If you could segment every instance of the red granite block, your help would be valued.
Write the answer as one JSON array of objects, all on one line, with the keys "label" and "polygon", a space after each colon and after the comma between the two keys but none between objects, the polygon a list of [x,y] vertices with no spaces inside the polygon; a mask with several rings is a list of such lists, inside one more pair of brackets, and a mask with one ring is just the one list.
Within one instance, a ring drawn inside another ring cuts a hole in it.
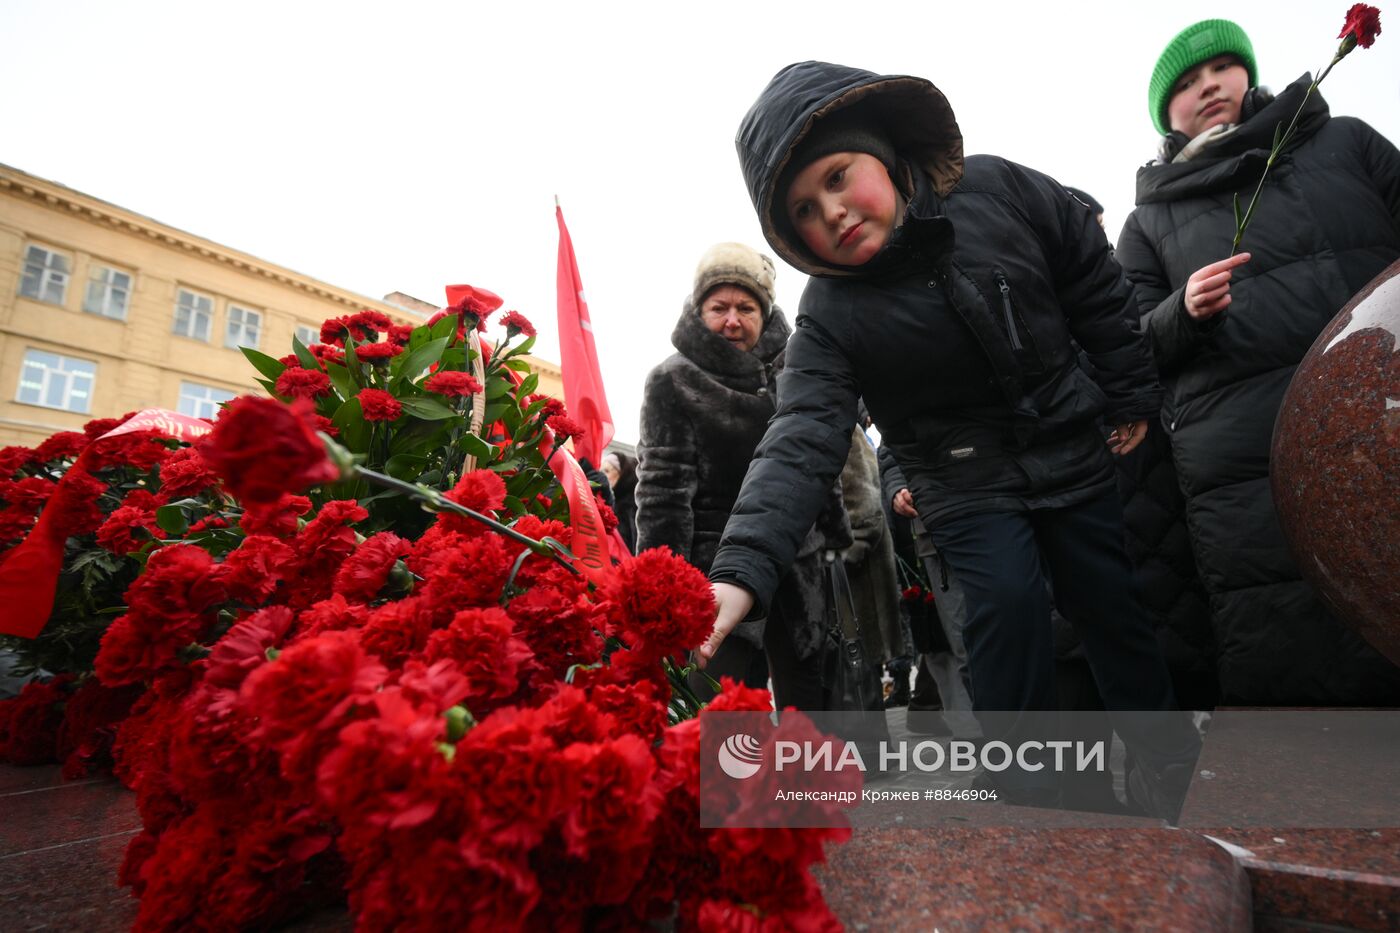
[{"label": "red granite block", "polygon": [[129,930],[136,916],[137,902],[124,890],[117,887],[117,874],[126,846],[137,830],[129,830],[100,838],[58,844],[51,847],[0,857],[0,929],[32,931],[83,931],[89,933]]},{"label": "red granite block", "polygon": [[114,780],[82,782],[0,795],[0,858],[81,840],[107,836],[139,829],[141,824],[132,794]]},{"label": "red granite block", "polygon": [[1251,930],[1251,892],[1243,870],[1226,851],[1193,833],[1168,829],[1002,829],[966,830],[859,830],[848,844],[832,849],[829,864],[817,871],[829,904],[849,929],[942,930],[1178,929],[1240,931]]}]

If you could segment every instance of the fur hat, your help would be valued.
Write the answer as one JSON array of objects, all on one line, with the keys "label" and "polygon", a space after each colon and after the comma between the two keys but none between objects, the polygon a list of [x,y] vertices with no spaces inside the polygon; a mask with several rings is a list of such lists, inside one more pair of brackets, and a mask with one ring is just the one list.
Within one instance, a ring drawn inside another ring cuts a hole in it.
[{"label": "fur hat", "polygon": [[1156,63],[1150,79],[1148,96],[1149,112],[1154,125],[1163,136],[1172,132],[1167,115],[1172,87],[1184,72],[1220,55],[1229,54],[1239,58],[1247,70],[1249,86],[1254,88],[1258,84],[1257,69],[1252,44],[1243,29],[1232,21],[1221,19],[1211,19],[1198,22],[1181,31],[1168,44]]},{"label": "fur hat", "polygon": [[707,293],[719,285],[735,285],[748,291],[758,300],[765,318],[770,314],[773,304],[775,267],[772,259],[741,243],[727,242],[714,245],[703,255],[696,269],[692,294],[693,304],[698,311]]}]

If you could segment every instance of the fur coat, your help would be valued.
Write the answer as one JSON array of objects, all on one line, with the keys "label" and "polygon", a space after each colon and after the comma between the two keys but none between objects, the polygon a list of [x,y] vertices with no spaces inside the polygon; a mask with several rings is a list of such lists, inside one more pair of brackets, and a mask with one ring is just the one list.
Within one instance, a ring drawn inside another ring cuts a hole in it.
[{"label": "fur coat", "polygon": [[[637,498],[637,551],[664,545],[707,573],[754,452],[775,410],[776,378],[781,369],[790,328],[781,310],[773,306],[755,347],[744,353],[705,327],[692,302],[687,300],[671,337],[677,351],[651,371],[646,382],[641,414]],[[771,606],[768,619],[790,625],[799,656],[809,657],[820,644],[825,625],[825,606],[820,565],[821,551],[842,549],[850,543],[850,526],[841,503],[839,483],[829,494],[826,507],[804,541]],[[734,635],[761,646],[764,619],[742,622]]]}]

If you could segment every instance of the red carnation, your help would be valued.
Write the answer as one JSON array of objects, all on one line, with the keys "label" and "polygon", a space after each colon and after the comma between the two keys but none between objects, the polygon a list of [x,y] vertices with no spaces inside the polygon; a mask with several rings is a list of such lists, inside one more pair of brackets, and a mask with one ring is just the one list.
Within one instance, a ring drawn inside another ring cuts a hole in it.
[{"label": "red carnation", "polygon": [[462,397],[481,392],[483,387],[473,376],[467,373],[458,371],[441,371],[430,377],[423,385],[426,390],[450,397]]},{"label": "red carnation", "polygon": [[54,433],[36,448],[33,462],[45,463],[56,460],[65,460],[75,458],[88,444],[90,439],[84,434],[68,431]]},{"label": "red carnation", "polygon": [[278,378],[275,386],[277,394],[286,398],[298,398],[313,399],[329,395],[331,391],[330,381],[327,374],[318,370],[312,370],[301,368],[287,368]]},{"label": "red carnation", "polygon": [[299,527],[299,517],[310,510],[311,502],[307,497],[283,493],[275,502],[253,504],[249,504],[240,520],[240,526],[247,535],[264,534],[280,538],[289,537],[296,533]]},{"label": "red carnation", "polygon": [[355,347],[355,353],[360,361],[375,364],[386,362],[390,359],[402,353],[404,349],[402,345],[390,342],[360,344]]},{"label": "red carnation", "polygon": [[402,406],[398,399],[388,392],[383,390],[371,388],[364,388],[358,394],[363,415],[366,421],[394,421],[402,415]]},{"label": "red carnation", "polygon": [[536,337],[536,331],[532,323],[525,317],[517,311],[511,310],[502,317],[499,323],[506,328],[508,339],[519,333],[523,333],[528,337]]},{"label": "red carnation", "polygon": [[464,703],[478,719],[516,692],[533,657],[530,647],[515,635],[515,623],[505,611],[495,607],[480,609],[466,609],[456,614],[448,627],[432,633],[426,644],[425,655],[428,661],[451,660],[468,681],[470,690]]},{"label": "red carnation", "polygon": [[218,482],[218,477],[196,447],[185,447],[174,452],[160,465],[160,493],[163,501],[171,501],[197,495]]},{"label": "red carnation", "polygon": [[1345,25],[1337,38],[1344,38],[1354,34],[1357,44],[1363,48],[1370,48],[1381,31],[1380,12],[1378,8],[1359,3],[1354,5],[1347,11]]},{"label": "red carnation", "polygon": [[346,708],[354,698],[371,696],[386,676],[385,669],[365,654],[354,635],[347,632],[329,632],[286,648],[276,660],[253,670],[242,684],[240,705],[260,722],[255,732],[273,746],[301,738],[304,733],[320,727]]},{"label": "red carnation", "polygon": [[636,651],[653,658],[684,651],[701,643],[712,630],[715,617],[715,606],[711,588],[705,576],[691,564],[664,548],[647,550],[615,567],[611,578],[601,592],[610,602],[610,634],[615,634]]},{"label": "red carnation", "polygon": [[[506,492],[505,484],[499,474],[489,470],[474,470],[464,475],[444,497],[471,510],[489,515],[503,508]],[[438,522],[446,531],[458,531],[471,534],[480,532],[484,527],[471,519],[448,512],[442,512]]]},{"label": "red carnation", "polygon": [[459,315],[465,319],[469,318],[477,325],[483,324],[488,316],[503,304],[503,299],[486,289],[467,285],[449,286],[448,293],[451,305],[446,309],[447,313]]},{"label": "red carnation", "polygon": [[560,444],[565,440],[581,437],[585,432],[584,428],[568,416],[560,414],[546,418],[546,424],[560,439]]},{"label": "red carnation", "polygon": [[300,399],[288,405],[270,399],[245,396],[230,402],[201,447],[201,453],[212,468],[225,478],[226,489],[249,504],[274,502],[285,492],[297,493],[310,486],[335,481],[340,474],[327,458],[325,449],[311,426],[310,417],[313,413],[310,403]]},{"label": "red carnation", "polygon": [[390,532],[382,532],[367,539],[341,566],[335,578],[334,589],[350,600],[365,602],[373,600],[385,584],[396,562],[408,554],[412,547],[412,543]]},{"label": "red carnation", "polygon": [[134,506],[122,506],[114,511],[97,530],[96,539],[99,545],[114,554],[123,555],[137,551],[149,544],[152,540],[165,538],[165,533],[156,523],[154,511]]}]

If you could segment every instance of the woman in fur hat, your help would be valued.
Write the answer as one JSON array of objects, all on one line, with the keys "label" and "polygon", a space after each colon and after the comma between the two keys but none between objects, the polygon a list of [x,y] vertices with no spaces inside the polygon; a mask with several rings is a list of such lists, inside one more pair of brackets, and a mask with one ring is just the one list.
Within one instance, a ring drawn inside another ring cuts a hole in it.
[{"label": "woman in fur hat", "polygon": [[[636,491],[638,551],[663,545],[707,572],[752,457],[775,409],[776,381],[790,329],[783,312],[773,302],[775,269],[771,259],[740,243],[722,243],[711,248],[702,258],[671,338],[677,351],[650,372],[646,383],[641,414],[638,475]],[[820,563],[821,551],[848,546],[851,535],[837,486],[829,496],[825,511],[806,537],[797,560],[780,586],[767,618],[742,623],[707,667],[714,678],[726,676],[764,687],[771,672],[778,708],[822,709],[823,699],[817,663],[823,633],[824,603]]]}]

